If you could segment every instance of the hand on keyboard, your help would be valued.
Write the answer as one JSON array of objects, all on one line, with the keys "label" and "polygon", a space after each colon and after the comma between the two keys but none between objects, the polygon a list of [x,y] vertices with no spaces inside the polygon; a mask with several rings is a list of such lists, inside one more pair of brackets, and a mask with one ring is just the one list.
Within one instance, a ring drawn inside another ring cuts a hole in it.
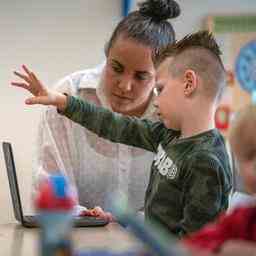
[{"label": "hand on keyboard", "polygon": [[95,207],[91,209],[84,210],[80,212],[79,216],[90,216],[97,217],[110,221],[108,222],[113,222],[115,221],[115,217],[109,212],[104,212],[102,208],[98,206],[96,207]]}]

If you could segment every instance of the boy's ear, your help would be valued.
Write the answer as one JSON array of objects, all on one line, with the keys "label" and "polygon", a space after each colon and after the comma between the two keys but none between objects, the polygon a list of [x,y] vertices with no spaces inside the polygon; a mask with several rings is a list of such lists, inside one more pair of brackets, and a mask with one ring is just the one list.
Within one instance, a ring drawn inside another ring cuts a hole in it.
[{"label": "boy's ear", "polygon": [[190,96],[196,89],[198,84],[198,79],[196,74],[194,70],[189,69],[185,71],[184,78],[184,93],[186,96]]}]

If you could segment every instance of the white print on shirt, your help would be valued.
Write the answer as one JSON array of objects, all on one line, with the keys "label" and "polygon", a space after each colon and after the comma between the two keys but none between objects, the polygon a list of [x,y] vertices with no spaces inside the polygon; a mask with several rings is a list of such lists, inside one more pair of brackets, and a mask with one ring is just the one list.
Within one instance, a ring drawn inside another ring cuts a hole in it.
[{"label": "white print on shirt", "polygon": [[173,179],[175,178],[178,171],[178,170],[177,166],[173,163],[172,159],[169,158],[166,153],[163,149],[161,144],[159,144],[157,153],[154,159],[154,164],[157,168],[160,174],[167,177],[169,179]]}]

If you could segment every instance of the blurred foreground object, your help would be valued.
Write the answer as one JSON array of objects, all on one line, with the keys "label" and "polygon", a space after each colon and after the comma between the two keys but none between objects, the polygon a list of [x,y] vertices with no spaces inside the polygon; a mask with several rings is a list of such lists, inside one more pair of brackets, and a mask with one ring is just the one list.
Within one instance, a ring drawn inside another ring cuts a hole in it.
[{"label": "blurred foreground object", "polygon": [[160,226],[156,224],[151,222],[146,224],[131,211],[127,203],[127,199],[124,197],[116,196],[113,201],[112,206],[112,210],[117,219],[118,223],[126,228],[130,232],[139,240],[144,243],[145,246],[149,253],[143,254],[138,253],[133,255],[142,255],[173,256],[183,256],[187,255],[185,251],[178,245],[177,241],[178,241],[175,237],[170,235],[170,234],[165,232]]},{"label": "blurred foreground object", "polygon": [[76,201],[75,197],[67,180],[63,175],[57,173],[54,175],[52,175],[47,179],[41,182],[39,187],[38,194],[35,200],[35,205],[38,212],[38,222],[41,228],[40,237],[40,245],[41,256],[69,256],[73,255],[73,248],[71,238],[71,234],[73,222],[73,211]]}]

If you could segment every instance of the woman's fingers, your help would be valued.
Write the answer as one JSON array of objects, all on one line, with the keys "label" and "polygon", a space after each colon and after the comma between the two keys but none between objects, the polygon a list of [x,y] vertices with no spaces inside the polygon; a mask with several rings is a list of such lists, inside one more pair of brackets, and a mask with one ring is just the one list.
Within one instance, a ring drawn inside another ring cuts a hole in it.
[{"label": "woman's fingers", "polygon": [[93,216],[92,212],[90,211],[92,210],[84,210],[78,214],[80,215],[78,216]]},{"label": "woman's fingers", "polygon": [[80,216],[91,216],[101,218],[106,220],[110,222],[114,222],[115,220],[114,216],[109,212],[104,212],[102,208],[98,206],[94,208],[89,210],[86,210],[81,213],[80,212]]},{"label": "woman's fingers", "polygon": [[103,216],[104,214],[104,212],[102,208],[98,206],[96,206],[92,211],[95,215],[96,216]]},{"label": "woman's fingers", "polygon": [[81,216],[91,216],[98,217],[103,215],[104,211],[99,207],[95,207],[95,208],[82,211]]},{"label": "woman's fingers", "polygon": [[106,212],[105,215],[106,219],[110,222],[115,222],[116,220],[114,217],[110,212]]},{"label": "woman's fingers", "polygon": [[116,221],[115,220],[115,219],[113,215],[109,212],[104,212],[102,208],[98,206],[93,209],[93,210],[96,217],[98,217],[108,220],[110,222]]}]

